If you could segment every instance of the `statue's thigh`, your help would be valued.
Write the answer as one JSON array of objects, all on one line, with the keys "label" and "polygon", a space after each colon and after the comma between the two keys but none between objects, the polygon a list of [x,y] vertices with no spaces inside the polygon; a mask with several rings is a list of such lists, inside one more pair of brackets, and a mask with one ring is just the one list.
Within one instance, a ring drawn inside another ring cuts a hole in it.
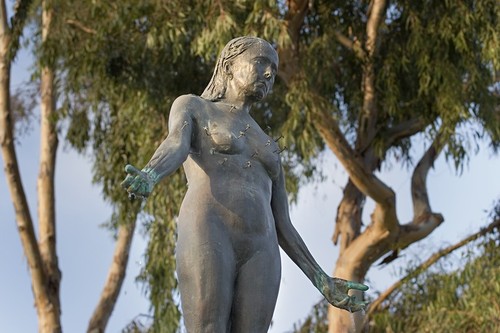
[{"label": "statue's thigh", "polygon": [[177,263],[177,272],[184,320],[186,328],[189,333],[207,333],[212,332],[219,333],[228,331],[229,320],[233,295],[233,288],[235,276],[235,262],[233,252],[222,239],[213,240],[209,239],[204,241],[190,239],[186,242],[182,242],[182,246],[178,246],[176,255]]},{"label": "statue's thigh", "polygon": [[235,286],[231,323],[231,332],[240,333],[267,332],[271,322],[278,294],[281,275],[281,265],[279,251],[277,246],[267,251],[260,251],[254,255],[251,259],[242,266],[239,270]]}]

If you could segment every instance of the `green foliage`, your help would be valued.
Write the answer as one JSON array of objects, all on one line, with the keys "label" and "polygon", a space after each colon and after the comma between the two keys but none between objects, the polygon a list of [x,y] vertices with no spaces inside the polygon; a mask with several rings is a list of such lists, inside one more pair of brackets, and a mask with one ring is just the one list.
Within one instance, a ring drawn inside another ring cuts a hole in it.
[{"label": "green foliage", "polygon": [[[496,75],[500,58],[499,49],[492,46],[498,38],[500,10],[495,1],[430,1],[394,1],[389,8],[389,17],[386,21],[386,31],[380,47],[381,53],[378,60],[380,69],[377,79],[381,108],[386,111],[381,121],[393,123],[417,116],[424,117],[430,123],[439,118],[444,124],[464,123],[469,127],[474,123],[479,123],[482,129],[476,133],[475,139],[489,135],[492,145],[496,146],[500,138],[499,134],[498,111],[495,106],[499,103],[498,85]],[[466,155],[471,141],[465,140],[461,136],[451,135],[447,155],[453,159],[456,166],[460,166]],[[406,156],[409,147],[399,146]],[[496,52],[484,52],[490,50],[496,49]],[[427,133],[432,137],[433,131]]]},{"label": "green foliage", "polygon": [[[416,332],[497,332],[500,328],[500,253],[499,249],[500,241],[500,232],[482,238],[467,249],[461,257],[456,259],[461,267],[455,271],[450,271],[439,265],[430,268],[414,278],[400,288],[395,298],[391,300],[384,310],[376,313],[369,324],[369,332]],[[328,332],[327,311],[328,303],[321,301],[313,307],[311,312],[304,321],[299,324],[294,325],[294,333],[324,333]],[[441,260],[449,260],[448,257]]]},{"label": "green foliage", "polygon": [[500,253],[498,249],[500,242],[498,231],[495,235],[483,238],[478,246],[478,252],[472,248],[458,260],[463,261],[463,268],[449,273],[441,271],[434,272],[428,271],[413,280],[402,288],[399,297],[391,302],[390,306],[380,313],[375,314],[371,331],[376,332],[497,332],[500,328],[500,303],[499,299],[500,291]]},{"label": "green foliage", "polygon": [[16,0],[14,7],[14,14],[11,19],[10,25],[11,31],[9,50],[8,58],[12,60],[15,58],[20,47],[20,43],[21,39],[26,23],[29,19],[29,15],[31,10],[31,7],[39,1],[27,0]]},{"label": "green foliage", "polygon": [[14,126],[14,138],[18,140],[28,133],[29,133],[32,128],[32,123],[36,118],[34,110],[37,105],[37,99],[38,89],[35,89],[35,84],[27,84],[24,86],[18,87],[14,93],[11,93],[10,100],[10,104]]},{"label": "green foliage", "polygon": [[328,309],[328,302],[324,299],[323,299],[314,305],[311,312],[304,321],[298,324],[294,324],[293,331],[295,333],[324,333],[328,332],[328,323],[327,319]]}]

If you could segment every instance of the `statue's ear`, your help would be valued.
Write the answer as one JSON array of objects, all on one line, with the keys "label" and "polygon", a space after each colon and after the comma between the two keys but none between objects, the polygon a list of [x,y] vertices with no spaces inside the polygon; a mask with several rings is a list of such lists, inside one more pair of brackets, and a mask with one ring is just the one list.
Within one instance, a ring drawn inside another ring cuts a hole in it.
[{"label": "statue's ear", "polygon": [[228,61],[226,61],[223,66],[223,70],[225,75],[229,77],[232,77],[232,63]]}]

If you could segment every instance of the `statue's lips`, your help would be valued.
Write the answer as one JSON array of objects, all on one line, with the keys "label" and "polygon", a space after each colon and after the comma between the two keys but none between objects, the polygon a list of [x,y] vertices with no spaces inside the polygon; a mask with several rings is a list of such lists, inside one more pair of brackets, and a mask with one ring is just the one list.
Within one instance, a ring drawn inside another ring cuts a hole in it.
[{"label": "statue's lips", "polygon": [[268,87],[266,83],[262,82],[256,82],[254,86],[257,88],[265,90],[266,92],[268,91]]}]

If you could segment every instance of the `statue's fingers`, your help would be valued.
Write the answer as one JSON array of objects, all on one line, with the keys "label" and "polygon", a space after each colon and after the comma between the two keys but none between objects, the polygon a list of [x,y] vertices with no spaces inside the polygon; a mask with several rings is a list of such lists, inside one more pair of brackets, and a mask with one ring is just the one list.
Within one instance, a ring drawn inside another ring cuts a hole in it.
[{"label": "statue's fingers", "polygon": [[121,184],[122,187],[126,189],[129,187],[135,178],[135,177],[129,174],[130,175],[127,175],[123,182]]},{"label": "statue's fingers", "polygon": [[348,289],[352,289],[356,290],[365,291],[369,289],[369,287],[363,284],[351,281],[348,281],[347,283],[347,287]]},{"label": "statue's fingers", "polygon": [[340,307],[344,307],[348,305],[350,303],[351,299],[348,295],[347,297],[345,297],[342,301],[338,302],[337,302],[336,306]]},{"label": "statue's fingers", "polygon": [[352,304],[349,308],[349,310],[352,314],[352,312],[356,312],[364,309],[364,307],[359,304]]},{"label": "statue's fingers", "polygon": [[135,176],[131,184],[130,185],[127,190],[128,192],[132,192],[137,194],[141,194],[139,193],[137,193],[141,186],[143,182],[142,182],[140,177],[136,176]]},{"label": "statue's fingers", "polygon": [[352,313],[353,312],[356,312],[361,310],[365,310],[369,302],[367,301],[357,301],[352,304],[350,309]]},{"label": "statue's fingers", "polygon": [[139,192],[143,199],[147,198],[149,194],[148,188],[149,190],[149,185],[146,183],[142,183],[140,188],[139,191]]},{"label": "statue's fingers", "polygon": [[142,171],[132,165],[128,164],[125,167],[125,172],[131,175],[142,175]]}]

